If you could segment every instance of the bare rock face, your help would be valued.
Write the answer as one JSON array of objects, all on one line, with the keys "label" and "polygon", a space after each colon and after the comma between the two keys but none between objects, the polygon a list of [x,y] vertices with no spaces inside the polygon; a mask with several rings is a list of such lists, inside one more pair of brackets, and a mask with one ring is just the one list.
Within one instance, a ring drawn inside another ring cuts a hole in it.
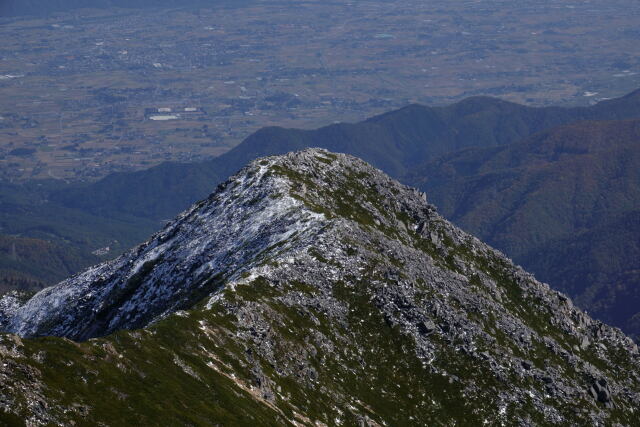
[{"label": "bare rock face", "polygon": [[[84,343],[52,338],[10,344],[7,334],[0,345],[2,360],[33,369],[31,377],[0,391],[0,402],[11,402],[3,410],[34,420],[68,421],[78,419],[117,424],[104,418],[104,402],[71,382],[53,382],[48,361],[69,358],[74,373],[108,383],[123,420],[152,423],[155,419],[144,411],[153,406],[153,398],[129,400],[126,396],[140,395],[142,385],[151,380],[158,391],[172,393],[188,384],[213,400],[205,407],[186,398],[177,405],[157,409],[165,421],[200,415],[199,421],[307,425],[421,425],[458,422],[518,425],[632,425],[640,402],[640,366],[636,345],[620,331],[597,322],[499,253],[441,218],[422,193],[398,183],[357,158],[314,148],[255,161],[219,187],[212,195],[175,219],[145,244],[120,257],[38,293],[26,302],[16,297],[0,299],[0,328],[23,337],[59,336]],[[19,403],[26,382],[34,384],[32,401],[43,401],[47,408]],[[236,395],[232,402],[221,397],[227,388]],[[119,382],[126,375],[143,379]],[[173,382],[156,381],[158,375]],[[0,371],[9,380],[11,372]]]}]

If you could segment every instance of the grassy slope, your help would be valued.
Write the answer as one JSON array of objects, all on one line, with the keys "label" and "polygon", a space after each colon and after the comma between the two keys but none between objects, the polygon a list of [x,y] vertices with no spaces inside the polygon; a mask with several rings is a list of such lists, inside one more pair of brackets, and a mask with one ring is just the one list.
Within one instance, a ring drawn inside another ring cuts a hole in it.
[{"label": "grassy slope", "polygon": [[[208,310],[203,300],[186,312],[178,312],[140,331],[121,331],[111,336],[80,343],[58,338],[21,339],[0,334],[1,403],[8,402],[13,415],[0,412],[0,422],[18,424],[18,418],[47,411],[65,426],[76,420],[83,425],[241,425],[289,425],[295,420],[303,425],[359,425],[365,416],[380,425],[477,425],[485,420],[528,420],[535,425],[545,424],[545,415],[526,397],[499,410],[500,397],[518,387],[544,398],[544,403],[578,425],[588,424],[595,409],[604,411],[608,424],[634,422],[629,400],[621,393],[616,396],[616,407],[608,409],[585,395],[572,398],[569,404],[547,395],[548,382],[538,374],[524,375],[518,365],[509,363],[507,374],[498,375],[491,353],[528,361],[538,369],[551,372],[587,391],[592,379],[581,369],[595,365],[602,373],[636,391],[637,377],[628,373],[638,365],[621,341],[598,340],[598,350],[575,348],[579,342],[575,333],[566,332],[554,315],[576,325],[568,303],[551,303],[559,297],[553,292],[542,293],[494,252],[484,250],[472,239],[455,242],[445,223],[435,218],[428,228],[442,237],[439,244],[411,228],[412,219],[402,207],[388,208],[386,195],[372,190],[366,176],[353,172],[331,186],[310,179],[316,172],[313,168],[303,173],[274,167],[271,172],[298,180],[303,186],[292,186],[291,192],[313,210],[353,220],[370,239],[353,239],[353,228],[343,229],[330,248],[307,247],[306,253],[297,253],[300,263],[315,271],[343,270],[347,274],[326,288],[319,283],[280,279],[293,274],[287,266],[272,280],[259,276],[228,288]],[[425,263],[433,262],[443,268],[441,277],[467,277],[467,292],[483,297],[486,303],[500,295],[501,310],[462,310],[463,299],[438,293],[440,284],[416,280],[410,285],[419,292],[405,294],[408,304],[426,308],[433,299],[444,302],[432,317],[441,326],[426,338],[436,349],[428,361],[418,358],[415,337],[405,324],[389,320],[398,308],[382,309],[380,297],[406,285],[411,269],[404,270],[389,242],[403,245]],[[449,311],[460,312],[459,324],[472,320],[483,334],[473,336],[473,351],[463,350],[467,335],[445,320]],[[523,344],[521,333],[499,327],[498,318],[506,313],[524,324],[531,335],[529,344]],[[358,272],[350,270],[357,255],[371,265]],[[262,266],[273,266],[290,255],[285,253],[280,257],[264,257]],[[484,287],[480,274],[490,279],[501,292]],[[385,221],[376,223],[374,215],[384,215]]]},{"label": "grassy slope", "polygon": [[[5,383],[5,391],[29,387],[40,391],[40,398],[63,424],[73,420],[92,426],[101,421],[111,425],[290,425],[293,419],[305,426],[319,421],[330,425],[358,425],[358,415],[380,423],[411,426],[432,425],[476,425],[484,419],[495,419],[497,395],[515,385],[532,388],[544,394],[544,383],[523,377],[497,378],[488,364],[454,349],[455,343],[440,341],[436,334],[430,338],[438,347],[437,357],[427,365],[416,357],[414,343],[402,330],[389,324],[375,305],[369,280],[352,284],[334,283],[333,297],[349,306],[347,321],[339,321],[324,310],[284,303],[293,295],[320,296],[313,283],[272,282],[259,278],[224,293],[224,299],[208,310],[200,304],[190,311],[173,315],[142,331],[122,331],[109,337],[77,343],[55,337],[18,341],[8,336],[0,336],[3,361],[12,374]],[[452,248],[457,258],[489,272],[499,285],[508,289],[505,307],[541,334],[563,336],[539,311],[530,309],[537,304],[522,292],[499,260],[479,259],[466,247]],[[479,319],[496,337],[496,344],[487,343],[487,351],[495,351],[499,344],[542,366],[552,366],[570,375],[575,367],[541,345],[526,349],[495,329],[490,316]],[[517,406],[510,406],[503,416],[508,420],[528,418],[535,423],[544,423],[544,416],[525,400]],[[582,399],[558,410],[577,423],[587,423],[593,403]],[[588,360],[616,378],[629,362],[624,354],[614,364],[594,354]],[[269,322],[264,331],[257,331],[242,322],[244,308]],[[609,422],[631,423],[629,410],[611,410]],[[428,241],[416,242],[430,257],[438,251]],[[481,387],[475,392],[448,378],[453,376]],[[0,421],[16,421],[14,416],[0,412]],[[19,394],[8,394],[19,399],[15,408],[26,408]],[[264,358],[266,342],[273,358]],[[357,218],[357,209],[343,214]],[[571,338],[564,345],[571,352]]]}]

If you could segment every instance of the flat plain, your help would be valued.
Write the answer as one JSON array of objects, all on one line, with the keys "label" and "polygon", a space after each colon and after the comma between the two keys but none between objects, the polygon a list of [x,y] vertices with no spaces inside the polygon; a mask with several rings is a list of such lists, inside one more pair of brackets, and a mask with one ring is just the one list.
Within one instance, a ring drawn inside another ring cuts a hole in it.
[{"label": "flat plain", "polygon": [[336,121],[355,121],[414,102],[438,106],[473,95],[488,95],[530,105],[585,105],[624,94],[640,86],[639,9],[627,0],[576,2],[538,0],[521,3],[498,1],[311,1],[287,2],[270,0],[243,7],[193,10],[146,9],[82,10],[41,18],[0,18],[0,179],[15,181],[39,178],[91,181],[116,171],[144,169],[167,160],[190,162],[221,155],[260,127],[272,125],[310,129]]}]

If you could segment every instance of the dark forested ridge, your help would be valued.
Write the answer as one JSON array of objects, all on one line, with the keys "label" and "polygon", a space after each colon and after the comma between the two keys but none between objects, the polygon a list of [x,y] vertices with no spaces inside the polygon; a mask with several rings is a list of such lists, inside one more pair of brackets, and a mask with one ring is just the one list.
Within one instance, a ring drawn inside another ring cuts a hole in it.
[{"label": "dark forested ridge", "polygon": [[596,316],[637,336],[640,332],[640,295],[638,286],[640,282],[640,157],[640,119],[623,121],[579,122],[540,133],[519,144],[487,149],[471,149],[453,154],[414,170],[406,180],[424,189],[447,217],[474,234],[504,251],[539,277],[573,296],[580,305],[587,308]]},{"label": "dark forested ridge", "polygon": [[100,261],[98,257],[84,252],[72,246],[53,243],[44,240],[0,235],[0,293],[13,289],[33,290],[54,284],[70,276],[80,270]]},{"label": "dark forested ridge", "polygon": [[0,17],[24,15],[46,15],[52,13],[84,8],[107,8],[111,7],[130,8],[146,8],[150,7],[155,8],[163,7],[172,8],[199,7],[239,6],[250,2],[252,0],[141,0],[2,0],[0,3]]},{"label": "dark forested ridge", "polygon": [[319,147],[358,156],[397,178],[401,178],[411,169],[440,156],[470,147],[488,147],[512,144],[546,129],[580,120],[608,120],[640,117],[640,90],[621,98],[602,102],[592,107],[562,108],[554,107],[534,108],[487,97],[470,98],[446,107],[432,107],[413,105],[354,124],[335,124],[315,130],[302,130],[271,127],[259,130],[229,152],[208,162],[193,164],[166,163],[144,171],[111,175],[88,187],[55,193],[53,199],[67,206],[102,215],[132,215],[158,220],[169,218],[190,204],[208,194],[216,184],[251,160],[261,156],[280,154],[308,147]]},{"label": "dark forested ridge", "polygon": [[9,289],[34,289],[53,284],[89,265],[100,260],[91,253],[102,248],[110,248],[105,256],[113,256],[143,240],[158,226],[158,222],[128,217],[110,218],[90,214],[55,203],[48,200],[48,193],[67,187],[63,182],[44,181],[18,184],[0,183],[0,293]]}]

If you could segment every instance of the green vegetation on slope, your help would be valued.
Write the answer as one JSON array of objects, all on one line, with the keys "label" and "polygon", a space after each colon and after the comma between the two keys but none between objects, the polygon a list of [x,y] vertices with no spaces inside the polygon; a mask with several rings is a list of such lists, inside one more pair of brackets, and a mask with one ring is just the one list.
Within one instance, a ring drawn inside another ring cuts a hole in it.
[{"label": "green vegetation on slope", "polygon": [[[160,222],[125,216],[114,218],[85,213],[48,200],[48,192],[58,190],[63,184],[52,182],[19,184],[0,183],[0,280],[0,293],[12,289],[34,290],[57,283],[106,257],[115,256],[143,240],[159,227]],[[101,257],[94,256],[92,252],[109,246],[109,251]]]}]

